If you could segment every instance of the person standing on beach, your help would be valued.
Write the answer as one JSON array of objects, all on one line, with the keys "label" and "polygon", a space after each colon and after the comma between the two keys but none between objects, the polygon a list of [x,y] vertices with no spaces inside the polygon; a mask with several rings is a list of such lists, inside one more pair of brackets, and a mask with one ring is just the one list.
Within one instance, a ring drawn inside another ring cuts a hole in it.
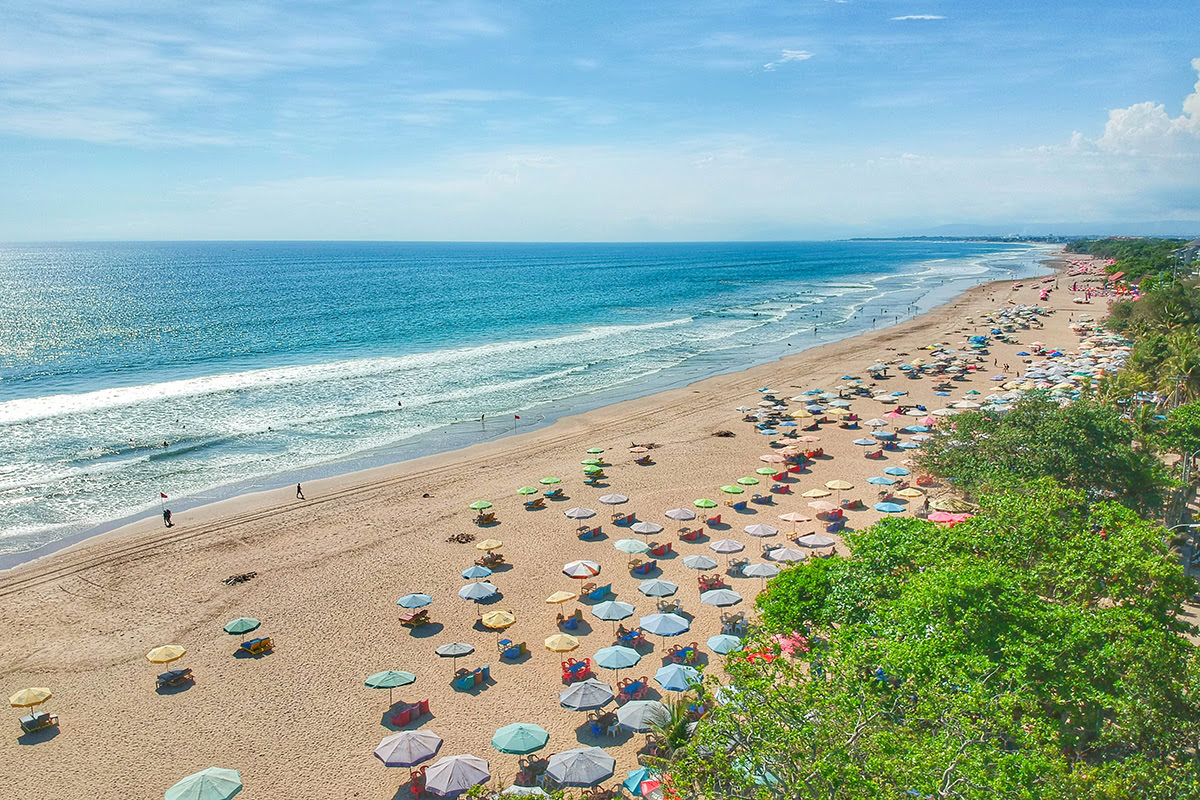
[{"label": "person standing on beach", "polygon": [[296,487],[296,495],[297,499],[305,500],[305,497],[303,493],[301,485],[299,482]]},{"label": "person standing on beach", "polygon": [[172,519],[172,512],[168,509],[163,509],[163,515],[164,523],[165,527],[169,528],[173,526]]}]

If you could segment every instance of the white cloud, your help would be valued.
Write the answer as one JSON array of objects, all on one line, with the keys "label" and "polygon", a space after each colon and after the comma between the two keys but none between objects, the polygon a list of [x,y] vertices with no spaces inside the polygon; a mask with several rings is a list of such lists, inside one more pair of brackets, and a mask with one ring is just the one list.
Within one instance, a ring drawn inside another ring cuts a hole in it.
[{"label": "white cloud", "polygon": [[788,63],[805,61],[812,58],[814,54],[806,50],[800,50],[784,49],[777,60],[765,64],[763,68],[768,71],[776,69],[779,66]]},{"label": "white cloud", "polygon": [[942,15],[920,14],[915,14],[913,15],[906,15],[893,17],[891,21],[933,20],[942,20],[946,18]]},{"label": "white cloud", "polygon": [[[1198,80],[1192,93],[1183,100],[1181,116],[1171,117],[1163,104],[1147,101],[1124,108],[1111,110],[1102,136],[1090,144],[1102,152],[1122,156],[1200,156],[1200,80]],[[1077,148],[1087,146],[1090,142],[1076,134],[1071,145]],[[1200,73],[1200,57],[1191,62],[1191,67]]]}]

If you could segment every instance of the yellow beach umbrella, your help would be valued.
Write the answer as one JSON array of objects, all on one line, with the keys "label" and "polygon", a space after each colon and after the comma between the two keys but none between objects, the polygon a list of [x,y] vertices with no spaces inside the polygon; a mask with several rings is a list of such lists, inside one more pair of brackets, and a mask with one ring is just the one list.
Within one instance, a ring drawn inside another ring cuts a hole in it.
[{"label": "yellow beach umbrella", "polygon": [[798,419],[809,419],[813,418],[813,414],[805,410],[801,409],[796,411],[792,413],[793,418]]},{"label": "yellow beach umbrella", "polygon": [[843,491],[853,489],[854,485],[844,480],[837,479],[826,482],[825,487],[828,489],[836,491]]},{"label": "yellow beach umbrella", "polygon": [[490,551],[501,548],[503,544],[502,540],[493,539],[488,539],[476,544],[476,549],[486,551]]},{"label": "yellow beach umbrella", "polygon": [[909,487],[894,493],[899,497],[910,498],[908,499],[914,498],[923,497],[925,493],[920,490],[915,488]]},{"label": "yellow beach umbrella", "polygon": [[829,409],[824,413],[828,416],[839,417],[844,417],[848,416],[852,413],[850,410],[842,408],[835,407]]},{"label": "yellow beach umbrella", "polygon": [[551,604],[559,604],[571,601],[577,599],[579,595],[576,593],[565,591],[557,591],[545,600],[546,603]]},{"label": "yellow beach umbrella", "polygon": [[549,650],[555,652],[567,652],[576,649],[579,645],[579,639],[567,634],[559,633],[547,638],[544,642],[545,647]]},{"label": "yellow beach umbrella", "polygon": [[146,659],[150,662],[156,664],[163,664],[172,662],[182,657],[186,652],[185,648],[179,645],[164,645],[153,649],[146,654]]},{"label": "yellow beach umbrella", "polygon": [[481,621],[485,628],[496,630],[502,630],[513,625],[516,621],[516,617],[512,612],[505,610],[496,610],[483,615]]},{"label": "yellow beach umbrella", "polygon": [[40,705],[52,697],[51,689],[35,687],[20,690],[9,698],[11,707],[24,708]]},{"label": "yellow beach umbrella", "polygon": [[819,498],[829,496],[832,492],[819,488],[815,488],[802,493],[802,497],[813,498]]}]

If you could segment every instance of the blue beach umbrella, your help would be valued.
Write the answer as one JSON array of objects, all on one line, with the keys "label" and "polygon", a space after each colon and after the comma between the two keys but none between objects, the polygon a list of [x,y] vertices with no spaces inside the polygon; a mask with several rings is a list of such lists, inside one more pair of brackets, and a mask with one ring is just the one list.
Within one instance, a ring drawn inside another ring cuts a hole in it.
[{"label": "blue beach umbrella", "polygon": [[701,602],[705,604],[721,607],[730,606],[741,602],[742,598],[738,592],[730,589],[714,589],[701,593]]},{"label": "blue beach umbrella", "polygon": [[882,502],[874,505],[875,509],[881,512],[888,513],[900,513],[905,510],[904,506],[894,503]]},{"label": "blue beach umbrella", "polygon": [[897,434],[889,431],[872,431],[871,436],[879,440],[893,440],[897,438]]},{"label": "blue beach umbrella", "polygon": [[707,640],[706,644],[713,652],[724,655],[737,650],[741,650],[744,646],[742,640],[735,636],[724,634],[720,634],[711,637]]},{"label": "blue beach umbrella", "polygon": [[663,688],[669,691],[685,691],[700,683],[701,679],[700,673],[695,668],[680,664],[669,664],[656,671],[654,678]]},{"label": "blue beach umbrella", "polygon": [[903,442],[898,445],[901,449],[909,450],[914,449],[919,449],[921,445],[917,442]]},{"label": "blue beach umbrella", "polygon": [[632,648],[618,645],[603,648],[597,652],[593,660],[599,666],[606,669],[618,670],[632,667],[638,664],[642,658],[641,654]]},{"label": "blue beach umbrella", "polygon": [[639,621],[639,626],[642,630],[652,634],[665,637],[678,635],[688,631],[691,623],[684,617],[671,613],[657,613],[642,617]]},{"label": "blue beach umbrella", "polygon": [[657,578],[646,580],[640,583],[638,589],[643,594],[650,597],[665,597],[673,595],[677,592],[679,587],[672,582]]},{"label": "blue beach umbrella", "polygon": [[485,600],[494,596],[498,593],[498,589],[492,584],[488,582],[469,583],[458,590],[458,596],[463,599],[476,601]]},{"label": "blue beach umbrella", "polygon": [[853,440],[853,444],[861,446],[874,446],[877,444],[877,440],[868,438],[861,438]]},{"label": "blue beach umbrella", "polygon": [[910,470],[902,467],[888,467],[882,471],[887,475],[896,476],[906,476],[911,474]]},{"label": "blue beach umbrella", "polygon": [[412,609],[424,607],[432,603],[432,596],[421,593],[411,593],[403,596],[397,601],[398,605],[408,609]]},{"label": "blue beach umbrella", "polygon": [[165,791],[164,800],[228,800],[241,791],[242,785],[240,773],[235,770],[215,767],[211,767],[197,773],[187,776]]},{"label": "blue beach umbrella", "polygon": [[635,610],[633,605],[621,601],[609,600],[592,607],[592,614],[599,619],[607,621],[618,621],[632,616]]},{"label": "blue beach umbrella", "polygon": [[641,784],[646,781],[655,779],[658,773],[644,766],[640,766],[637,768],[629,771],[626,778],[621,785],[635,797],[641,797]]},{"label": "blue beach umbrella", "polygon": [[479,565],[474,565],[462,571],[462,578],[470,580],[475,579],[482,579],[490,576],[494,573],[490,568]]},{"label": "blue beach umbrella", "polygon": [[890,486],[896,484],[895,480],[887,477],[878,476],[874,476],[867,479],[868,484]]}]

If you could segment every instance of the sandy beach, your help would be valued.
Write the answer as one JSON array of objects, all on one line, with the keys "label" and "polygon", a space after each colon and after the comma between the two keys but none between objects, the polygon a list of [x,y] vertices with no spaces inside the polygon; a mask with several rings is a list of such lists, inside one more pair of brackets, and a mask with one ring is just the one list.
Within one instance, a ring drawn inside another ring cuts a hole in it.
[{"label": "sandy beach", "polygon": [[[212,765],[240,770],[247,798],[407,798],[408,769],[384,767],[371,753],[389,729],[388,692],[364,688],[365,676],[385,669],[412,671],[418,680],[394,692],[396,704],[429,699],[432,713],[413,724],[443,736],[442,756],[469,752],[489,760],[494,781],[511,784],[519,762],[489,745],[494,730],[513,721],[538,723],[552,734],[540,756],[583,745],[600,745],[617,758],[617,781],[634,765],[644,734],[592,737],[584,713],[560,708],[561,662],[566,655],[582,659],[613,643],[613,624],[592,618],[587,604],[567,603],[560,610],[584,609],[580,648],[569,654],[548,653],[541,642],[557,631],[550,593],[580,588],[560,571],[563,563],[584,557],[602,564],[597,584],[611,583],[617,599],[636,605],[636,619],[655,610],[612,542],[633,534],[611,525],[598,496],[615,491],[631,498],[621,509],[667,528],[649,539],[672,542],[677,557],[660,560],[661,576],[678,584],[682,610],[694,616],[690,633],[665,641],[653,636],[640,664],[619,677],[653,676],[670,645],[699,642],[710,673],[720,674],[722,657],[708,652],[703,642],[719,631],[722,612],[752,612],[760,579],[725,577],[745,600],[727,610],[700,604],[697,572],[682,565],[682,556],[700,552],[726,563],[702,541],[680,542],[664,511],[707,497],[721,502],[721,487],[760,468],[770,440],[742,421],[736,406],[757,404],[763,386],[785,399],[813,388],[830,389],[879,360],[898,361],[933,342],[961,345],[964,336],[989,329],[982,316],[1008,303],[1037,304],[1040,278],[1016,288],[1007,282],[981,286],[917,319],[754,368],[558,421],[549,427],[447,454],[307,484],[303,502],[289,490],[250,495],[177,514],[171,530],[152,517],[0,575],[3,639],[0,673],[6,696],[25,686],[50,686],[55,696],[44,706],[62,719],[57,735],[19,738],[15,708],[0,745],[8,783],[63,797],[158,798],[179,778]],[[867,460],[852,440],[864,434],[829,424],[816,433],[825,452],[772,506],[752,506],[743,514],[720,508],[725,525],[707,533],[742,542],[751,561],[759,562],[761,541],[742,532],[746,524],[765,523],[791,533],[779,515],[793,510],[812,516],[802,492],[839,478],[855,485],[842,495],[863,498],[868,510],[847,512],[850,528],[866,527],[883,515],[869,508],[877,492],[865,479],[908,457],[905,451],[889,452],[886,461]],[[446,542],[460,532],[502,540],[507,567],[491,577],[503,597],[482,608],[457,597],[462,572],[481,554],[472,545]],[[1018,332],[1015,338],[1075,349],[1079,340],[1068,327],[1071,314],[1104,315],[1105,299],[1075,305],[1065,274],[1046,304],[1045,329]],[[183,691],[158,693],[146,651],[163,644],[181,644],[197,682]],[[990,392],[989,371],[956,384],[953,398],[935,397],[931,379],[889,378],[876,387],[909,391],[905,402],[937,409],[971,389]],[[260,619],[276,650],[260,658],[235,657],[239,639],[221,632],[223,623],[241,615]],[[399,624],[397,598],[411,591],[431,594],[430,625],[413,632]],[[558,475],[566,497],[526,511],[516,489]],[[580,542],[563,511],[574,506],[594,508],[607,539]],[[466,693],[449,685],[455,668],[490,665],[493,683]],[[607,479],[599,488],[583,485],[580,463],[592,447],[604,448]],[[500,635],[477,626],[478,611],[510,609],[518,621]],[[499,660],[498,638],[528,643],[530,656],[514,664]],[[462,641],[477,651],[454,664],[433,654],[437,645]],[[993,345],[996,370],[1021,365],[1020,345]],[[468,506],[475,501],[491,502],[499,523],[481,529]],[[852,409],[864,420],[888,410],[870,399],[855,399]],[[631,444],[653,444],[651,465],[637,465],[627,451]],[[252,571],[256,578],[228,587],[223,578]],[[611,686],[619,676],[599,668],[596,675]],[[800,534],[825,528],[811,521],[798,526]]]}]

